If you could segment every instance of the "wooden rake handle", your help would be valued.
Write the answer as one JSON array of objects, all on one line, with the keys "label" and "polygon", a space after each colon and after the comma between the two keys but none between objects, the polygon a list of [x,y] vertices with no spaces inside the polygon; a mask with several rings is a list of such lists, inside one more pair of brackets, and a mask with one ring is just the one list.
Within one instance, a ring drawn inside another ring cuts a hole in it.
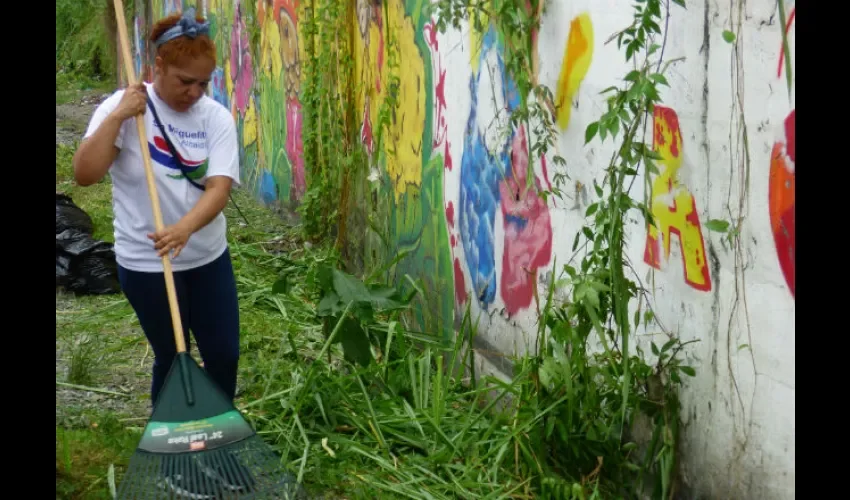
[{"label": "wooden rake handle", "polygon": [[[135,118],[145,170],[149,195],[151,202],[157,232],[161,231],[164,227],[154,176],[151,164],[150,152],[147,146],[147,137],[144,120],[144,115],[137,115]],[[174,335],[178,353],[186,352],[186,347],[170,258],[167,253],[162,259],[166,286],[173,325]],[[134,84],[138,83],[133,64],[133,59],[131,54],[124,13],[123,0],[114,0],[115,11],[120,45],[124,68],[129,83]]]}]

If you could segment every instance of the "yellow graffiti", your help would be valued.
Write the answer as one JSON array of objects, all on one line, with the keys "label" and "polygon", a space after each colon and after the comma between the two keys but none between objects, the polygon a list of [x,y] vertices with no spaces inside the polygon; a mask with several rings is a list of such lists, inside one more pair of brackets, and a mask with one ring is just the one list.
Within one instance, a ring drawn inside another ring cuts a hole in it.
[{"label": "yellow graffiti", "polygon": [[[477,74],[479,68],[480,54],[483,44],[483,35],[487,32],[490,21],[489,17],[485,14],[477,10],[473,7],[469,7],[468,12],[470,23],[470,27],[469,31],[471,51],[470,52],[470,63],[472,67],[473,74]],[[479,20],[482,30],[477,30],[473,24],[475,16],[479,16]]]},{"label": "yellow graffiti", "polygon": [[257,140],[258,134],[258,130],[257,115],[253,98],[248,99],[248,103],[244,118],[243,127],[243,145],[248,145],[252,144]]},{"label": "yellow graffiti", "polygon": [[678,234],[682,250],[686,283],[696,289],[706,291],[711,290],[711,282],[705,255],[705,248],[694,198],[687,188],[679,183],[679,171],[683,162],[682,148],[683,143],[677,115],[674,110],[656,105],[654,112],[654,141],[655,149],[664,159],[659,161],[660,173],[655,179],[652,186],[651,210],[657,225],[649,225],[644,261],[648,264],[660,270],[662,257],[658,254],[663,249],[663,260],[670,259],[671,233]]},{"label": "yellow graffiti", "polygon": [[261,71],[271,78],[273,81],[277,81],[283,66],[280,47],[281,46],[280,33],[274,19],[273,11],[269,9],[265,11],[265,18],[261,25],[261,38],[260,57]]},{"label": "yellow graffiti", "polygon": [[296,98],[300,89],[300,59],[300,45],[296,23],[295,12],[290,10],[280,9],[280,16],[279,27],[280,48],[279,52],[281,57],[282,69],[285,73],[286,77],[284,85],[286,92],[288,98],[292,99]]},{"label": "yellow graffiti", "polygon": [[572,104],[572,100],[588,71],[593,56],[593,30],[590,18],[586,12],[571,20],[570,28],[557,87],[556,102],[558,124],[562,131],[567,129],[570,119]]},{"label": "yellow graffiti", "polygon": [[224,77],[227,94],[229,96],[231,108],[231,113],[236,120],[238,116],[238,112],[236,108],[235,100],[233,97],[234,89],[234,85],[232,80],[231,65],[230,66],[231,58],[228,50],[223,65]]},{"label": "yellow graffiti", "polygon": [[[389,0],[387,19],[391,36],[399,51],[399,67],[396,71],[401,80],[397,96],[398,107],[390,118],[389,136],[384,138],[384,150],[386,154],[386,169],[392,181],[397,199],[405,192],[408,185],[421,186],[422,174],[422,139],[426,114],[425,105],[425,93],[424,62],[415,43],[415,32],[410,18],[405,15],[404,4],[401,0]],[[365,91],[358,96],[358,109],[368,109],[368,116],[376,136],[381,103],[388,90],[388,52],[386,39],[382,40],[382,30],[374,19],[368,19],[368,31],[361,28],[361,33],[366,32],[366,38],[355,37],[355,52],[366,56],[354,58],[356,70],[361,76]],[[379,55],[382,62],[379,68]]]}]

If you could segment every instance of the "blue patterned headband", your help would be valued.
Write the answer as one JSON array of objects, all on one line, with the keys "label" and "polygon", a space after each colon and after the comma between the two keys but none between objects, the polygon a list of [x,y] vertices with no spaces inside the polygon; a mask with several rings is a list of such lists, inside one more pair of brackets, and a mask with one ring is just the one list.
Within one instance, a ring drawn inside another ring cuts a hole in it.
[{"label": "blue patterned headband", "polygon": [[164,32],[155,42],[155,46],[159,47],[165,43],[181,36],[188,36],[192,38],[209,33],[209,22],[198,23],[196,20],[196,11],[194,7],[191,7],[183,13],[183,15],[176,25]]}]

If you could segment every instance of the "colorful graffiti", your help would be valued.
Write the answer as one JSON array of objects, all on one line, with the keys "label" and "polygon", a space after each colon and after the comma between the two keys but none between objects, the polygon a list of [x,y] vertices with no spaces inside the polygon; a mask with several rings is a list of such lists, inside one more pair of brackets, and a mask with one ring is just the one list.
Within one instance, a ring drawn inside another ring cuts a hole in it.
[{"label": "colorful graffiti", "polygon": [[[427,6],[413,0],[358,0],[355,53],[363,56],[355,58],[355,70],[361,89],[356,98],[358,109],[362,110],[361,141],[375,162],[383,166],[380,182],[381,195],[390,200],[388,238],[392,245],[384,257],[389,260],[401,253],[408,254],[395,268],[396,281],[405,286],[404,274],[421,280],[423,302],[416,312],[416,319],[422,327],[449,335],[453,328],[454,299],[443,291],[452,289],[453,271],[443,198],[445,169],[450,168],[451,160],[445,141],[445,113],[444,78],[433,79],[441,70],[433,22],[423,14]],[[379,150],[376,143],[379,124],[379,112],[389,89],[390,70],[388,66],[390,45],[388,34],[399,65],[395,70],[401,81],[396,93],[397,107],[391,115]]]},{"label": "colorful graffiti", "polygon": [[[795,130],[796,112],[792,102],[792,108],[783,121],[778,133],[771,152],[768,194],[770,221],[780,267],[792,297],[795,297],[795,264],[796,250],[795,227],[795,207],[796,134]],[[786,36],[790,35],[791,28],[794,22],[796,9],[792,4],[784,30]],[[785,67],[785,52],[780,45],[777,78],[782,78]],[[788,88],[788,94],[790,99],[792,89]]]},{"label": "colorful graffiti", "polygon": [[142,26],[143,20],[142,16],[138,16],[134,18],[133,27],[133,44],[132,51],[134,66],[134,70],[138,79],[139,78],[146,79],[146,75],[144,74],[143,59],[143,49],[142,32],[144,31]]},{"label": "colorful graffiti", "polygon": [[683,164],[683,140],[676,111],[668,107],[656,106],[654,112],[654,149],[664,158],[658,162],[661,172],[657,175],[652,184],[651,211],[657,224],[649,226],[645,249],[644,262],[657,269],[661,269],[662,263],[669,261],[671,245],[671,237],[674,233],[679,239],[686,283],[695,289],[703,291],[710,291],[712,286],[701,227],[694,197],[679,180],[679,171]]},{"label": "colorful graffiti", "polygon": [[593,28],[589,14],[582,13],[571,21],[569,34],[565,49],[560,75],[558,81],[556,95],[556,111],[557,123],[561,130],[566,130],[569,124],[572,106],[572,101],[589,69],[593,54]]},{"label": "colorful graffiti", "polygon": [[[479,118],[479,105],[490,106],[491,102],[481,102],[486,99],[494,100],[492,108],[510,113],[520,104],[515,84],[507,75],[495,30],[491,27],[482,37],[478,63],[469,83],[471,106],[466,128],[460,174],[460,198],[459,217],[461,241],[474,295],[483,307],[487,308],[494,302],[498,285],[507,312],[512,315],[529,306],[533,299],[537,269],[550,261],[552,249],[552,231],[548,208],[538,195],[539,181],[535,175],[533,184],[527,182],[528,170],[528,147],[524,127],[494,139],[488,130],[491,121]],[[500,205],[505,233],[501,265],[502,277],[498,280],[495,258],[496,249],[495,224],[497,204]],[[481,77],[492,73],[496,79],[497,95],[481,95],[495,87],[482,84]],[[489,60],[495,60],[495,67],[484,70]]]},{"label": "colorful graffiti", "polygon": [[[382,166],[383,192],[391,199],[388,228],[393,254],[408,253],[394,272],[423,278],[428,300],[418,317],[423,322],[437,319],[445,333],[451,329],[455,305],[466,300],[467,284],[485,308],[492,304],[498,291],[511,315],[532,304],[537,269],[548,264],[552,253],[552,231],[549,210],[537,194],[540,182],[529,161],[527,132],[521,127],[500,140],[491,139],[477,116],[479,70],[469,83],[473,102],[459,175],[461,179],[460,205],[444,201],[444,175],[453,172],[459,159],[453,158],[447,130],[446,73],[433,20],[427,17],[423,3],[416,0],[358,0],[355,33],[355,70],[362,85],[356,101],[363,114],[361,137],[374,162]],[[208,0],[204,5],[218,49],[219,60],[210,85],[210,96],[232,111],[237,124],[244,182],[265,203],[298,202],[306,189],[302,154],[301,68],[305,53],[298,36],[298,0],[254,0],[255,4],[226,0]],[[387,127],[380,152],[375,150],[379,113],[388,91],[390,71],[388,65],[390,45],[397,51],[399,86],[395,89],[398,105]],[[473,65],[486,64],[485,57],[495,55],[508,112],[518,104],[513,82],[506,76],[496,35],[492,30],[479,34],[484,49]],[[590,56],[571,55],[567,92],[574,92]],[[256,4],[256,20],[260,28],[257,47],[250,47],[246,10]],[[166,14],[174,5],[170,0],[152,1],[153,12]],[[497,210],[501,216],[504,241],[495,242]],[[587,21],[578,20],[581,40],[590,40]],[[456,297],[440,292],[454,286]],[[498,243],[504,250],[497,256]]]},{"label": "colorful graffiti", "polygon": [[303,57],[297,31],[297,20],[298,2],[294,0],[258,0],[257,5],[257,15],[261,30],[260,43],[260,59],[257,90],[261,124],[260,147],[261,161],[266,185],[262,190],[275,201],[281,198],[297,203],[302,198],[306,188],[303,154],[301,104],[299,98],[301,78],[301,61]]},{"label": "colorful graffiti", "polygon": [[[162,18],[182,10],[182,0],[150,0],[151,12],[155,20]],[[137,4],[142,4],[145,2],[137,2]]]},{"label": "colorful graffiti", "polygon": [[787,284],[793,297],[795,296],[795,165],[796,158],[795,145],[795,110],[793,110],[784,121],[784,138],[774,144],[771,155],[769,191],[769,208],[771,225],[780,265]]},{"label": "colorful graffiti", "polygon": [[373,135],[380,107],[387,88],[389,71],[385,64],[387,47],[384,33],[385,29],[392,33],[393,41],[398,44],[400,67],[397,74],[401,77],[397,94],[397,106],[387,131],[389,135],[384,142],[386,152],[392,150],[394,154],[385,154],[386,169],[394,188],[396,199],[400,199],[410,186],[419,187],[422,183],[422,168],[410,168],[423,163],[423,136],[426,118],[425,65],[416,41],[423,38],[422,28],[416,29],[410,16],[406,16],[404,3],[399,0],[389,0],[387,7],[387,28],[384,25],[382,1],[360,0],[358,4],[358,25],[361,36],[356,46],[365,56],[356,69],[363,83],[369,86],[367,91],[361,95],[362,101],[360,105],[364,112],[362,137],[365,145],[371,149],[374,145]]}]

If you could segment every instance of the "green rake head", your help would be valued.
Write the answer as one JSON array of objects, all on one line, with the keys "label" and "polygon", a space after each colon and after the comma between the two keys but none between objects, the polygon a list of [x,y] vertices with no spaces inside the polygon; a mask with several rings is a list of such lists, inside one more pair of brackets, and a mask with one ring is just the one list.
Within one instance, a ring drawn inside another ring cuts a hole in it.
[{"label": "green rake head", "polygon": [[293,476],[284,472],[280,459],[256,433],[227,397],[189,355],[184,352],[178,354],[167,377],[138,447],[131,459],[118,493],[119,499],[190,499],[194,500],[233,499],[296,499],[308,498]]}]

